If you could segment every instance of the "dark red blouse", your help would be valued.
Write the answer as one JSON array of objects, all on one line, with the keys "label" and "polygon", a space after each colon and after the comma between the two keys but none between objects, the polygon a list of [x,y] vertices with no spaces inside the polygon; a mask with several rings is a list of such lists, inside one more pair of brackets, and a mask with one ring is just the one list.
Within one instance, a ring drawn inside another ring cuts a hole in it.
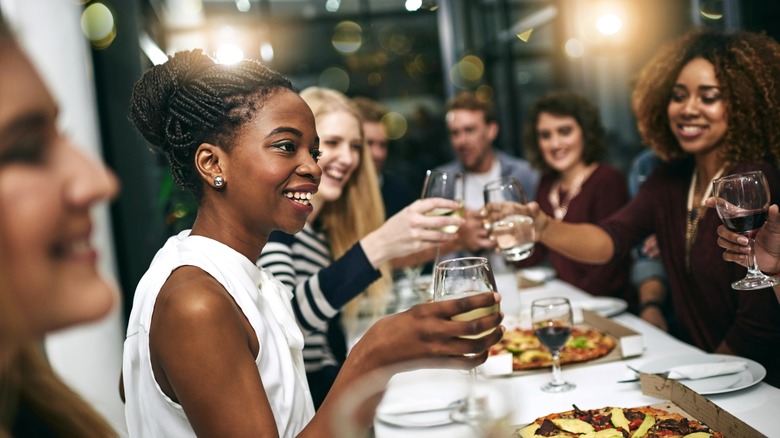
[{"label": "dark red blouse", "polygon": [[[716,229],[721,223],[716,211],[707,208],[700,221],[691,251],[690,269],[685,262],[685,235],[688,191],[694,168],[694,161],[690,159],[660,165],[642,186],[630,203],[601,225],[613,237],[616,259],[622,261],[632,247],[652,233],[656,233],[663,263],[668,276],[675,314],[682,331],[681,338],[711,353],[724,341],[737,354],[760,362],[768,369],[767,381],[777,387],[780,382],[780,311],[780,307],[772,289],[753,291],[734,291],[729,284],[745,276],[746,268],[722,260],[723,250],[717,246]],[[760,169],[767,175],[773,204],[780,200],[780,174],[776,167],[766,164],[743,164],[729,170],[728,174]]]},{"label": "dark red blouse", "polygon": [[[629,253],[606,265],[594,265],[573,261],[554,251],[550,250],[541,244],[537,244],[531,257],[525,261],[519,263],[517,267],[525,267],[539,264],[546,256],[559,278],[593,295],[621,297],[633,304],[635,300],[635,294],[629,283],[631,257]],[[571,201],[563,221],[573,223],[597,223],[607,218],[626,204],[629,198],[626,177],[614,168],[605,164],[600,164],[583,184],[580,192]],[[549,173],[542,177],[535,199],[546,214],[553,218],[553,207],[548,199],[556,177]]]}]

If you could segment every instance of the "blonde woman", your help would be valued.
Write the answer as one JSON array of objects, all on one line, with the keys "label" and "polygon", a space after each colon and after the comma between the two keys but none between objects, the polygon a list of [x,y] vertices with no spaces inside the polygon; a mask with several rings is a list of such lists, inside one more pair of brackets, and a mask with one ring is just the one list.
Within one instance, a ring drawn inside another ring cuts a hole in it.
[{"label": "blonde woman", "polygon": [[[343,323],[356,319],[358,308],[369,307],[377,314],[384,310],[385,296],[391,285],[389,262],[393,259],[424,250],[454,239],[455,235],[432,230],[434,218],[423,216],[425,212],[437,207],[455,207],[453,201],[438,199],[416,201],[384,222],[385,211],[369,149],[365,141],[360,113],[354,103],[341,93],[330,89],[311,87],[299,93],[313,111],[322,154],[319,164],[323,171],[319,191],[311,200],[313,210],[303,230],[295,235],[273,232],[257,263],[294,291],[293,305],[298,322],[306,335],[304,357],[310,389],[316,406],[324,399],[346,355],[346,345],[339,318],[340,310]],[[460,218],[451,221],[460,225]]]},{"label": "blonde woman", "polygon": [[90,210],[95,204],[113,197],[117,192],[117,181],[104,166],[89,159],[57,128],[57,106],[38,75],[14,39],[0,16],[0,133],[0,225],[0,437],[107,437],[116,435],[107,423],[57,377],[43,356],[41,341],[45,333],[101,318],[109,312],[117,296],[110,283],[101,277],[97,268],[97,255],[89,242],[91,227]]}]

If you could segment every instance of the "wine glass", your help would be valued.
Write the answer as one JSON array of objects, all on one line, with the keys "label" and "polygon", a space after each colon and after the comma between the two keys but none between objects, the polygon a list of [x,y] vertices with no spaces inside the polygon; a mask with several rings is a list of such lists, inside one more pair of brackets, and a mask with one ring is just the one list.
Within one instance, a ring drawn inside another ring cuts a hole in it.
[{"label": "wine glass", "polygon": [[[442,261],[436,265],[434,275],[434,301],[438,301],[461,298],[472,295],[491,291],[495,292],[497,289],[492,269],[487,259],[483,257],[464,257]],[[483,418],[487,416],[483,402],[471,391],[462,404],[450,412],[453,420],[465,423],[477,423]],[[454,321],[470,321],[500,311],[497,303],[490,307],[478,308],[453,317]],[[469,372],[471,382],[476,381],[476,371],[473,367]],[[476,339],[489,334],[491,330],[479,334],[465,337]]]},{"label": "wine glass", "polygon": [[713,195],[716,199],[716,209],[721,220],[729,230],[748,236],[749,242],[749,265],[746,277],[731,284],[733,288],[739,290],[752,290],[770,287],[780,283],[780,279],[766,276],[758,268],[754,248],[754,236],[764,223],[767,217],[770,200],[769,187],[764,174],[760,171],[753,171],[725,176],[713,181]]},{"label": "wine glass", "polygon": [[538,339],[551,353],[553,362],[552,371],[552,380],[540,388],[545,392],[556,393],[570,391],[577,386],[565,381],[561,376],[560,353],[571,335],[573,320],[571,304],[568,299],[560,297],[551,297],[534,300],[531,306],[532,325]]},{"label": "wine glass", "polygon": [[484,209],[485,215],[485,225],[491,237],[506,260],[511,262],[523,260],[532,255],[535,238],[535,231],[533,225],[533,219],[522,212],[517,208],[529,202],[518,180],[512,176],[500,178],[485,185],[483,190],[485,205]]},{"label": "wine glass", "polygon": [[[459,203],[460,207],[456,209],[441,208],[437,208],[425,213],[428,216],[453,216],[464,217],[464,177],[462,173],[458,172],[451,172],[440,170],[427,170],[424,182],[421,198],[443,198],[453,200]],[[440,231],[448,233],[456,233],[459,228],[457,225],[450,225],[439,228]],[[440,254],[440,246],[437,245],[433,264],[435,267],[438,262]]]}]

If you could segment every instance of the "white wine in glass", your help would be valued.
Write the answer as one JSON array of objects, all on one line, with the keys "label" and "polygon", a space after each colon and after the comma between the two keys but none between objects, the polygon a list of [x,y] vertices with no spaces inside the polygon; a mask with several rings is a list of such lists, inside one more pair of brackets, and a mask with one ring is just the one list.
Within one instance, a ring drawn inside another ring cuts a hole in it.
[{"label": "white wine in glass", "polygon": [[762,227],[767,217],[770,200],[769,187],[764,174],[760,171],[754,171],[724,176],[713,181],[712,193],[716,200],[716,209],[721,220],[730,230],[747,236],[749,240],[748,246],[750,247],[748,272],[744,278],[731,284],[735,290],[753,290],[771,287],[780,283],[780,279],[767,276],[760,271],[758,267],[754,249],[754,237],[758,229]]},{"label": "white wine in glass", "polygon": [[[496,285],[492,269],[487,259],[482,257],[466,257],[442,261],[437,264],[434,271],[434,300],[438,301],[461,298],[480,293],[497,291]],[[483,419],[489,417],[482,403],[472,391],[461,405],[452,410],[451,416],[454,421],[477,424]],[[475,309],[456,316],[451,319],[459,321],[470,321],[499,311],[499,304],[488,307]],[[474,339],[488,335],[492,330],[477,335],[466,337]],[[469,372],[472,380],[476,380],[476,371],[473,367]]]},{"label": "white wine in glass", "polygon": [[[425,213],[429,216],[454,216],[463,217],[464,213],[463,201],[464,193],[464,189],[463,174],[458,172],[449,172],[437,170],[428,170],[425,177],[421,198],[439,198],[450,199],[458,202],[461,206],[456,209],[437,208]],[[441,227],[440,230],[447,233],[456,233],[459,227],[454,225]]]},{"label": "white wine in glass", "polygon": [[534,300],[531,307],[532,326],[538,339],[550,352],[553,360],[552,373],[552,380],[540,388],[545,392],[556,393],[570,391],[577,386],[565,381],[561,376],[560,353],[571,334],[573,322],[572,308],[568,299],[560,297],[551,297]]},{"label": "white wine in glass", "polygon": [[503,177],[485,185],[483,190],[485,205],[484,209],[485,215],[485,225],[491,237],[506,260],[512,262],[519,261],[529,257],[532,253],[535,240],[535,232],[532,218],[522,213],[521,207],[528,202],[525,194],[518,180],[513,177]]}]

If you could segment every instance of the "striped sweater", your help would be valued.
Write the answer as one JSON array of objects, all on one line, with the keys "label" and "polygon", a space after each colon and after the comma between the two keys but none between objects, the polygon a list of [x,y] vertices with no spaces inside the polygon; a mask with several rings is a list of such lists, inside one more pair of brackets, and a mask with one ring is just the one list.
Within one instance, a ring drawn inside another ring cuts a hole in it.
[{"label": "striped sweater", "polygon": [[326,234],[307,223],[302,231],[294,235],[276,231],[272,233],[257,263],[272,273],[274,277],[292,290],[294,296],[292,304],[296,319],[305,336],[304,360],[307,373],[311,373],[328,366],[340,366],[339,362],[334,355],[326,336],[329,322],[338,315],[339,309],[380,277],[381,273],[370,264],[359,242],[337,260],[333,261]]}]

